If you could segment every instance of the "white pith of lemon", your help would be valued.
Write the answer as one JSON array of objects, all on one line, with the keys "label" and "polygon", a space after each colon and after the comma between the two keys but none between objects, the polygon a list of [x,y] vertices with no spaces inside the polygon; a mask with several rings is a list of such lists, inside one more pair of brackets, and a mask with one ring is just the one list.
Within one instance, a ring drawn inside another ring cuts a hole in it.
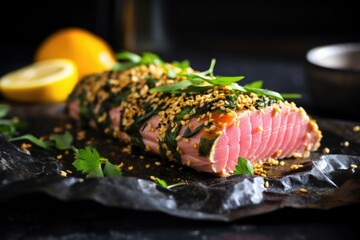
[{"label": "white pith of lemon", "polygon": [[9,73],[0,78],[0,92],[7,99],[20,102],[28,102],[49,103],[64,102],[75,86],[78,80],[78,73],[76,65],[72,60],[66,59],[52,59],[36,62],[34,63]]}]

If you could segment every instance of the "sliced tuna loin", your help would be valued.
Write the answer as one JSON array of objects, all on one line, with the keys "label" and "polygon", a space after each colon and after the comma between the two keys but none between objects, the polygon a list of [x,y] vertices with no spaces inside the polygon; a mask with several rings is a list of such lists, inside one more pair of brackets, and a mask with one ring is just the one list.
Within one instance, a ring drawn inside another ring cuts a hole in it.
[{"label": "sliced tuna loin", "polygon": [[[315,121],[308,116],[303,108],[297,106],[293,103],[253,93],[242,92],[240,88],[235,90],[225,86],[214,86],[210,88],[205,84],[206,91],[198,92],[186,92],[174,93],[149,91],[153,87],[164,86],[183,81],[183,78],[169,79],[164,68],[158,65],[151,64],[138,66],[122,72],[109,72],[88,77],[82,80],[77,86],[67,102],[67,108],[70,116],[76,119],[81,120],[112,136],[128,143],[143,150],[158,153],[161,157],[181,163],[202,172],[214,173],[220,176],[230,176],[234,171],[239,157],[246,159],[254,163],[271,159],[280,159],[294,157],[306,157],[319,148],[322,135]],[[181,69],[168,65],[176,74]],[[188,68],[188,72],[192,73],[193,69]]]}]

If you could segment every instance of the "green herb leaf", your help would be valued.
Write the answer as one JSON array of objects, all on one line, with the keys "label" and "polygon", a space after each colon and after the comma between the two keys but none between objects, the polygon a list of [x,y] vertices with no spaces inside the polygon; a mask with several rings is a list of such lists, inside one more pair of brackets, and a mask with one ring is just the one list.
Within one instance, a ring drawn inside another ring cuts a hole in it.
[{"label": "green herb leaf", "polygon": [[[108,159],[100,156],[98,152],[95,148],[86,147],[85,149],[77,149],[73,147],[74,152],[77,158],[73,163],[73,166],[79,171],[86,175],[87,178],[93,177],[116,176],[121,176],[122,174],[121,169],[117,166],[110,163]],[[104,165],[104,170],[102,169]]]},{"label": "green herb leaf", "polygon": [[10,106],[5,104],[0,104],[0,118],[2,118],[6,116],[8,115],[6,114],[8,114],[10,110]]},{"label": "green herb leaf", "polygon": [[216,77],[210,80],[207,80],[207,82],[212,84],[214,85],[218,85],[225,86],[230,85],[239,81],[245,78],[243,77],[245,76],[216,76]]},{"label": "green herb leaf", "polygon": [[280,93],[273,91],[265,89],[259,88],[243,87],[245,88],[247,92],[251,92],[257,94],[259,96],[266,96],[270,98],[273,98],[277,100],[284,100]]},{"label": "green herb leaf", "polygon": [[152,88],[151,87],[150,92],[171,92],[176,90],[183,89],[187,87],[192,85],[190,81],[186,80],[169,85],[161,86],[160,87]]},{"label": "green herb leaf", "polygon": [[154,64],[159,65],[163,63],[162,59],[157,55],[153,53],[149,52],[144,52],[142,55],[140,62],[142,64]]},{"label": "green herb leaf", "polygon": [[210,156],[210,152],[213,145],[216,139],[217,138],[210,139],[206,139],[208,138],[201,137],[200,140],[198,153],[200,156],[204,156],[206,157]]},{"label": "green herb leaf", "polygon": [[125,51],[118,53],[115,55],[116,59],[120,60],[129,61],[133,63],[139,63],[141,60],[141,56],[140,56],[137,54],[131,52]]},{"label": "green herb leaf", "polygon": [[166,182],[166,181],[156,177],[154,181],[155,181],[155,183],[159,184],[161,186],[166,188],[168,186]]},{"label": "green herb leaf", "polygon": [[0,119],[0,134],[1,134],[6,138],[12,137],[15,132],[16,132],[16,128],[12,120],[4,119]]},{"label": "green herb leaf", "polygon": [[148,52],[144,52],[142,56],[129,52],[126,51],[118,53],[116,56],[118,60],[126,61],[115,64],[112,71],[121,71],[143,64],[154,64],[161,65],[168,77],[172,79],[179,77],[184,77],[187,79],[170,85],[150,88],[150,92],[168,92],[173,94],[190,93],[200,93],[214,86],[228,86],[235,91],[239,91],[243,93],[254,93],[260,96],[266,96],[269,98],[282,101],[285,98],[298,98],[301,96],[297,94],[282,94],[262,88],[263,82],[260,80],[240,86],[238,82],[244,79],[244,76],[215,76],[214,71],[216,60],[212,59],[208,70],[198,73],[184,73],[187,68],[190,67],[189,61],[185,60],[181,62],[176,61],[172,62],[173,65],[182,69],[181,73],[175,74],[173,70],[167,67],[165,62],[156,54]]},{"label": "green herb leaf", "polygon": [[78,149],[75,152],[77,159],[73,162],[73,166],[79,171],[80,171],[84,174],[86,174],[86,177],[102,177],[104,176],[102,171],[101,164],[101,160],[99,154],[96,149],[92,149],[88,147],[84,148],[86,149]]},{"label": "green herb leaf", "polygon": [[73,138],[72,134],[68,131],[67,131],[63,134],[52,134],[50,135],[50,139],[55,141],[55,147],[60,150],[64,150],[69,149],[72,147]]},{"label": "green herb leaf", "polygon": [[138,65],[138,63],[129,62],[125,62],[123,63],[117,63],[113,66],[112,71],[123,71],[129,69]]},{"label": "green herb leaf", "polygon": [[201,129],[204,125],[205,124],[202,124],[197,127],[191,132],[191,131],[188,127],[186,128],[182,137],[189,138],[197,134]]},{"label": "green herb leaf", "polygon": [[171,64],[179,68],[183,71],[184,71],[188,68],[190,67],[190,62],[188,60],[184,60],[180,62],[178,61],[173,61]]},{"label": "green herb leaf", "polygon": [[161,186],[168,189],[183,185],[187,184],[185,182],[181,182],[170,185],[167,184],[166,181],[156,177],[154,181]]},{"label": "green herb leaf", "polygon": [[216,62],[216,59],[212,59],[210,64],[209,69],[203,72],[202,71],[202,75],[210,75],[210,77],[214,77],[213,73]]},{"label": "green herb leaf", "polygon": [[262,88],[263,84],[263,81],[259,80],[258,81],[254,81],[250,83],[244,85],[244,87],[253,88]]},{"label": "green herb leaf", "polygon": [[297,99],[302,97],[302,96],[301,94],[293,93],[281,93],[281,96],[285,99]]},{"label": "green herb leaf", "polygon": [[107,177],[116,176],[122,176],[122,172],[119,166],[113,164],[108,161],[105,161],[105,165],[103,170],[104,176],[109,176]]},{"label": "green herb leaf", "polygon": [[254,173],[253,167],[250,161],[247,160],[241,157],[238,157],[238,162],[235,168],[234,174],[249,174],[253,175]]},{"label": "green herb leaf", "polygon": [[10,138],[9,141],[27,140],[31,142],[39,147],[46,149],[51,149],[49,148],[53,146],[53,143],[49,141],[43,141],[36,137],[31,134],[26,134],[18,137]]}]

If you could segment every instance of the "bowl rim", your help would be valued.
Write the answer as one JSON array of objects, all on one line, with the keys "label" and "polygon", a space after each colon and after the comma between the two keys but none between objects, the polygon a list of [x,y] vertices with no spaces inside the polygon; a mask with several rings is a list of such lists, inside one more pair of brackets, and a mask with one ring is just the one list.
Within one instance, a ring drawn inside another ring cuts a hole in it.
[{"label": "bowl rim", "polygon": [[334,55],[334,54],[350,52],[355,50],[359,52],[360,52],[360,42],[347,42],[345,43],[341,43],[322,45],[314,47],[308,50],[306,54],[306,62],[314,66],[334,71],[339,71],[343,72],[352,73],[354,72],[359,73],[360,69],[355,69],[345,68],[333,66],[329,66],[326,64],[321,63],[321,59],[325,57]]}]

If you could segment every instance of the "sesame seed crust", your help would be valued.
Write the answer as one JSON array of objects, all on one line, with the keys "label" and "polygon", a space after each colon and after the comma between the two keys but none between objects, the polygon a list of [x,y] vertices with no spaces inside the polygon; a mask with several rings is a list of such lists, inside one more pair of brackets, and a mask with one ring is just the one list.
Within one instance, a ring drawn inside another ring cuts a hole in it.
[{"label": "sesame seed crust", "polygon": [[[292,102],[283,101],[272,99],[252,93],[243,93],[225,86],[203,84],[206,88],[200,92],[191,92],[185,91],[175,94],[164,92],[151,91],[152,88],[166,86],[186,80],[186,78],[179,75],[173,78],[169,77],[167,71],[171,70],[175,73],[199,73],[190,68],[183,70],[167,63],[165,69],[162,65],[150,64],[137,66],[124,71],[107,72],[97,75],[90,75],[80,81],[70,96],[67,102],[77,101],[81,118],[85,124],[91,124],[104,133],[128,143],[129,147],[123,150],[131,154],[133,146],[138,147],[145,152],[151,151],[158,153],[164,158],[195,168],[197,163],[191,158],[193,153],[202,160],[201,164],[210,166],[207,171],[212,171],[221,176],[226,176],[233,171],[229,169],[211,169],[215,162],[212,156],[216,140],[224,133],[224,129],[234,123],[236,127],[240,127],[239,112],[253,112],[257,111],[261,114],[269,113],[272,118],[294,114],[301,117],[307,124],[307,128],[311,133],[304,134],[304,148],[300,147],[291,156],[297,158],[306,157],[320,146],[320,142],[312,139],[321,139],[322,135],[315,121],[310,119],[303,108],[297,106]],[[282,158],[288,149],[277,149],[270,159],[260,159],[271,161],[271,165],[284,165],[284,162],[280,162],[275,158]],[[261,124],[255,125],[256,133],[265,134],[267,130]],[[256,167],[254,173],[266,178],[266,170]],[[142,138],[144,132],[152,134],[152,140]],[[80,134],[77,138],[84,138]],[[197,138],[192,138],[197,134]]]},{"label": "sesame seed crust", "polygon": [[[118,137],[124,132],[128,134],[127,142],[136,143],[145,150],[150,148],[142,144],[138,132],[145,126],[150,132],[155,132],[159,142],[160,153],[170,159],[180,160],[179,148],[170,146],[169,135],[174,135],[174,142],[179,141],[182,137],[178,134],[182,126],[189,127],[190,119],[196,119],[199,123],[203,123],[202,128],[208,138],[216,138],[226,124],[227,123],[219,120],[227,116],[232,117],[236,116],[236,111],[248,109],[254,110],[263,108],[277,102],[265,97],[260,97],[253,93],[246,94],[236,93],[227,86],[214,86],[204,92],[175,94],[149,91],[151,88],[163,86],[183,81],[184,77],[169,78],[163,67],[159,65],[151,64],[137,66],[121,72],[105,72],[99,75],[91,75],[81,80],[69,98],[69,102],[73,99],[80,99],[80,111],[85,121],[93,121],[97,127],[107,134]],[[110,128],[112,118],[109,111],[116,108],[121,110],[119,126]],[[146,125],[147,120],[155,114],[159,122],[157,126]],[[176,73],[184,71],[168,63],[165,67]],[[194,73],[193,68],[188,68],[184,73]],[[219,117],[214,119],[214,114]]]}]

